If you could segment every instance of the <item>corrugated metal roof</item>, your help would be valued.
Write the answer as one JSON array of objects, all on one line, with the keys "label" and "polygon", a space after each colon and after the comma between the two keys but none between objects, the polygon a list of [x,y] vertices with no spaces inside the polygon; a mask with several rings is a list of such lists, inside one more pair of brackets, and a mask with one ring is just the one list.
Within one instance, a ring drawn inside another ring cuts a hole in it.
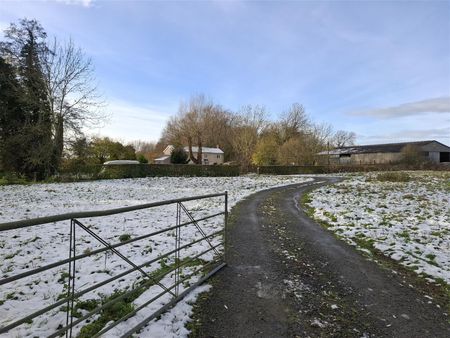
[{"label": "corrugated metal roof", "polygon": [[407,145],[412,145],[420,147],[435,142],[449,148],[439,142],[432,140],[427,141],[405,142],[399,143],[378,144],[372,145],[350,146],[333,149],[329,151],[323,151],[317,154],[320,155],[333,155],[348,154],[371,153],[391,153],[400,152]]}]

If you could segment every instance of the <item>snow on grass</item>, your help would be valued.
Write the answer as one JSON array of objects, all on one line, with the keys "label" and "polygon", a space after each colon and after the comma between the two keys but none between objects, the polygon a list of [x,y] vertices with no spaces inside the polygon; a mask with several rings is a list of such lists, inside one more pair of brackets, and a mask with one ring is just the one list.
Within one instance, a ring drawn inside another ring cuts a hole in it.
[{"label": "snow on grass", "polygon": [[330,225],[329,229],[348,242],[367,252],[373,247],[379,250],[389,257],[414,270],[419,274],[424,274],[450,284],[450,177],[449,173],[417,172],[406,173],[376,173],[351,175],[344,181],[335,185],[322,187],[312,192],[309,197],[309,206],[315,209],[313,217]]},{"label": "snow on grass", "polygon": [[[189,178],[175,177],[111,180],[58,184],[37,184],[26,186],[0,186],[0,223],[70,212],[107,209],[178,198],[228,191],[230,207],[247,196],[257,191],[277,186],[306,182],[311,179],[299,176],[254,176],[228,178]],[[65,221],[4,232],[0,232],[0,279],[68,258],[70,221]],[[68,271],[67,266],[63,265],[53,269],[0,286],[0,328],[63,298],[67,294]],[[109,243],[115,243],[175,225],[176,217],[176,205],[165,206],[104,217],[81,219],[80,221]],[[76,262],[77,275],[76,292],[130,269],[129,265],[117,256],[109,253],[102,253]],[[140,241],[133,242],[117,249],[136,264],[141,264],[175,248],[175,230]],[[189,300],[184,300],[158,321],[153,323],[144,330],[141,336],[179,337],[188,335],[184,325],[189,320],[190,304],[195,297],[195,292]],[[62,306],[10,331],[7,336],[46,336],[65,325],[66,315]],[[96,306],[113,294],[124,291],[143,278],[139,272],[135,272],[82,296],[77,301],[77,311],[82,315],[87,314],[90,301]],[[184,203],[189,211],[197,218],[223,211],[223,197],[188,202]],[[123,324],[119,324],[107,336],[117,336],[153,312],[170,298],[166,297],[152,304]],[[86,253],[103,247],[92,237],[77,226],[77,254]],[[207,235],[220,230],[224,221],[221,216],[200,223]],[[133,301],[131,306],[135,308],[163,290],[156,284]],[[193,224],[181,229],[182,245],[200,237]],[[198,254],[210,247],[204,241],[183,251],[181,259]],[[145,268],[147,273],[164,270],[174,262],[173,257],[169,257],[162,262]],[[173,276],[169,275],[160,281],[167,286],[173,284]],[[85,331],[106,318],[97,315],[94,322]],[[214,251],[201,258],[207,261],[214,259]],[[74,334],[79,334],[82,326],[88,324],[84,322],[75,328]],[[191,266],[182,270],[185,275],[197,267]],[[213,244],[219,243],[221,238],[214,238]],[[182,223],[190,220],[183,214]],[[190,282],[195,282],[197,277],[193,277]]]}]

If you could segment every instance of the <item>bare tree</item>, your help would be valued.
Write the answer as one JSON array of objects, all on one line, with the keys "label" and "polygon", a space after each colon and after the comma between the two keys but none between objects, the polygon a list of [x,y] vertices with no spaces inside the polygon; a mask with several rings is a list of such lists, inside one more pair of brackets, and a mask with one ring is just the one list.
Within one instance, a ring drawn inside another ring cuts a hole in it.
[{"label": "bare tree", "polygon": [[356,137],[356,135],[354,132],[350,132],[341,130],[338,130],[334,135],[332,138],[332,145],[337,148],[354,145]]},{"label": "bare tree", "polygon": [[231,143],[235,157],[243,168],[248,168],[252,161],[252,157],[258,142],[259,136],[267,126],[267,113],[265,107],[256,105],[256,106],[247,105],[247,106],[242,107],[238,114],[234,117],[232,130],[230,135],[231,139]]},{"label": "bare tree", "polygon": [[280,139],[281,143],[287,142],[290,138],[298,136],[303,132],[310,128],[310,122],[308,117],[303,106],[299,103],[295,103],[291,105],[288,111],[281,114],[279,123],[278,123],[280,130]]},{"label": "bare tree", "polygon": [[153,142],[149,142],[141,140],[137,140],[130,142],[130,143],[134,148],[136,151],[136,153],[143,153],[141,154],[149,153],[155,151],[156,145],[157,144]]},{"label": "bare tree", "polygon": [[[169,143],[176,145],[183,145],[187,144],[189,156],[192,161],[197,164],[202,164],[202,149],[204,145],[212,147],[230,142],[228,136],[230,128],[231,114],[224,110],[220,105],[214,104],[212,100],[207,98],[203,95],[197,95],[190,98],[189,102],[181,102],[179,107],[178,114],[169,120],[163,132],[162,139]],[[192,149],[195,144],[197,147],[197,156],[195,157]]]},{"label": "bare tree", "polygon": [[93,65],[91,59],[87,57],[81,49],[76,47],[71,39],[62,45],[55,38],[45,54],[45,59],[43,63],[47,94],[54,123],[55,155],[57,160],[61,159],[64,146],[64,140],[67,131],[72,131],[77,135],[81,134],[81,127],[102,121],[106,116],[99,111],[103,104],[97,91]]},{"label": "bare tree", "polygon": [[407,164],[411,165],[415,165],[423,163],[426,161],[426,157],[424,155],[423,151],[416,145],[410,144],[405,145],[401,150],[401,162]]}]

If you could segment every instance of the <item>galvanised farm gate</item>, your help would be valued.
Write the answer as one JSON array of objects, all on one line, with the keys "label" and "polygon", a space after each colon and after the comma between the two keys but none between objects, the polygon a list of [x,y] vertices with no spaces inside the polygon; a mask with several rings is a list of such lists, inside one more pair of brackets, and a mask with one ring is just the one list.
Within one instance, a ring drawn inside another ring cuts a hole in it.
[{"label": "galvanised farm gate", "polygon": [[[32,325],[34,319],[57,309],[63,309],[66,313],[65,325],[61,325],[48,337],[57,337],[63,335],[70,337],[75,334],[74,329],[94,320],[103,313],[121,302],[137,299],[142,293],[152,287],[159,286],[159,292],[139,305],[130,307],[119,318],[110,321],[89,337],[98,337],[130,318],[164,296],[171,295],[162,306],[135,325],[130,326],[127,332],[123,333],[121,337],[130,337],[175,304],[197,286],[225,266],[225,234],[228,212],[228,197],[226,193],[204,195],[99,211],[79,212],[38,218],[0,224],[0,236],[7,240],[9,231],[24,231],[39,224],[44,226],[60,222],[68,230],[70,239],[67,243],[67,258],[41,266],[10,276],[2,276],[0,280],[0,290],[14,289],[14,282],[60,267],[67,267],[67,280],[65,294],[54,302],[31,313],[24,308],[22,317],[0,325],[0,335],[8,332],[27,323]],[[115,243],[108,242],[83,222],[87,218],[95,218],[160,207],[174,204],[174,225]],[[88,285],[77,285],[77,265],[82,260],[102,253],[115,255],[128,266],[127,270],[101,281]],[[173,235],[173,249],[159,254],[148,261],[136,263],[126,257],[126,245],[149,239],[163,234]],[[75,306],[80,298],[101,287],[118,280],[134,272],[138,272],[142,275],[138,283],[134,283],[127,289],[99,302],[94,302],[81,315]],[[185,206],[186,202],[206,199],[223,199],[223,210],[195,219]],[[98,249],[88,252],[77,252],[77,236],[83,232],[102,245]],[[222,218],[223,222],[218,231],[207,234],[202,227],[202,222],[213,218]],[[207,243],[207,249],[182,259],[179,254],[199,243]],[[197,236],[186,243],[182,242],[182,229],[188,226],[195,226]],[[165,267],[156,273],[146,269],[155,263]],[[212,260],[201,260],[204,255],[214,253]],[[182,223],[182,216],[188,217],[188,221]],[[174,264],[166,265],[168,258]],[[187,274],[185,267],[190,267]]]}]

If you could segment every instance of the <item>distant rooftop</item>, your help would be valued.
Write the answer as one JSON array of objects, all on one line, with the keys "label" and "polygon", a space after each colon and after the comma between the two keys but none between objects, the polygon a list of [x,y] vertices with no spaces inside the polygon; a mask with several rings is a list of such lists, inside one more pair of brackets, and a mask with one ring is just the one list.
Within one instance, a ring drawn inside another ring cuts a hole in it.
[{"label": "distant rooftop", "polygon": [[[219,148],[202,147],[202,153],[208,153],[219,154],[223,154],[224,152]],[[192,148],[192,152],[194,153],[198,153],[198,148],[197,146],[193,146]],[[188,146],[187,146],[183,148],[187,153],[189,150]]]},{"label": "distant rooftop", "polygon": [[400,152],[406,145],[423,146],[430,144],[435,142],[443,146],[448,147],[441,143],[434,140],[429,140],[427,141],[404,142],[398,143],[377,144],[373,145],[349,146],[338,148],[333,149],[329,151],[323,151],[317,154],[321,155],[325,155],[329,154],[332,155],[347,154],[370,153],[391,153]]}]

